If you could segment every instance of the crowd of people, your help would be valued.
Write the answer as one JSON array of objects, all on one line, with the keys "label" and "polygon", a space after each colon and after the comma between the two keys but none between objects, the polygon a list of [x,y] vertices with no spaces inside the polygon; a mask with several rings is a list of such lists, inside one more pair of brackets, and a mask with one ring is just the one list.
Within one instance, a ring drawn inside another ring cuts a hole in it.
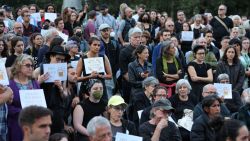
[{"label": "crowd of people", "polygon": [[[144,4],[137,5],[135,12],[127,3],[122,3],[119,8],[119,16],[115,17],[109,11],[109,6],[103,3],[94,9],[89,9],[87,2],[80,11],[73,7],[66,7],[60,13],[53,4],[49,4],[44,8],[39,8],[36,4],[24,5],[14,11],[12,7],[3,4],[0,9],[0,63],[7,72],[9,85],[0,84],[0,141],[49,141],[114,141],[119,133],[138,136],[142,137],[142,141],[248,141],[250,137],[248,129],[250,129],[250,42],[250,20],[245,16],[234,15],[226,16],[227,6],[223,4],[219,5],[217,14],[203,13],[187,17],[184,10],[178,10],[176,14],[177,20],[169,16],[166,11],[158,11],[154,9],[147,9]],[[36,106],[22,107],[20,95],[20,90],[35,90],[43,89],[47,108]],[[61,64],[67,63],[67,81],[56,80],[52,82],[46,82],[54,76],[45,71],[45,65]],[[230,86],[231,98],[227,98],[218,90],[217,83]],[[88,61],[98,59],[99,63],[93,68],[103,68],[99,70],[92,70]],[[48,13],[56,14],[55,19],[47,18]],[[4,79],[1,73],[0,80]],[[40,19],[34,16],[38,14]]]}]

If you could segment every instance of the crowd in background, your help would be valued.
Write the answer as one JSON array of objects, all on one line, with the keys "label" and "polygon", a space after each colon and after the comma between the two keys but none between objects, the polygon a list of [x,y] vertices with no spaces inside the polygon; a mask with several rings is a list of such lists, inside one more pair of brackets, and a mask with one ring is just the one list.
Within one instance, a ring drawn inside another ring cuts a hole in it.
[{"label": "crowd in background", "polygon": [[[114,141],[118,132],[142,137],[144,141],[231,141],[248,141],[250,137],[248,130],[250,126],[250,48],[250,22],[246,16],[232,15],[226,16],[227,6],[222,4],[218,6],[218,13],[214,15],[207,13],[196,14],[188,18],[183,10],[178,10],[176,14],[177,19],[170,17],[166,11],[158,11],[154,9],[147,9],[145,5],[139,4],[134,11],[128,4],[122,3],[119,8],[119,17],[113,17],[114,13],[109,13],[109,6],[105,4],[100,4],[99,9],[90,9],[86,3],[82,10],[78,11],[73,7],[67,7],[59,12],[53,4],[48,4],[45,8],[39,7],[35,4],[23,5],[15,10],[6,4],[0,7],[0,63],[4,63],[9,79],[9,86],[0,85],[0,141],[20,141],[27,137],[45,140],[55,140],[84,141],[93,140],[91,131],[96,129],[88,125],[92,118],[100,115],[106,118],[110,123],[111,131],[99,138],[103,140]],[[34,89],[43,89],[47,107],[53,113],[50,125],[51,130],[38,134],[29,130],[24,124],[20,123],[19,115],[22,110],[20,95],[20,90],[31,90]],[[45,82],[52,77],[49,73],[44,71],[44,64],[57,64],[60,63],[67,63],[67,81],[57,80],[49,83]],[[104,68],[102,72],[95,70],[89,73],[86,59],[101,58]],[[217,90],[214,83],[225,84],[231,84],[232,97],[228,100]],[[47,13],[55,13],[56,17],[53,21],[45,17]],[[35,17],[35,13],[39,14],[40,20]]]}]

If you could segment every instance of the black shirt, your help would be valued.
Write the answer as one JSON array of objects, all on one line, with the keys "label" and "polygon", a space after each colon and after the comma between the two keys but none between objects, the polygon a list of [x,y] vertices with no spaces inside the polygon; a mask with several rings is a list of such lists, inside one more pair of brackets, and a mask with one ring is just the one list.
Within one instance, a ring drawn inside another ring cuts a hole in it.
[{"label": "black shirt", "polygon": [[16,61],[17,56],[15,55],[16,54],[12,55],[8,57],[7,57],[5,65],[6,69],[8,67],[11,67],[14,63],[15,59]]},{"label": "black shirt", "polygon": [[119,63],[121,71],[121,75],[123,75],[127,73],[128,71],[128,65],[129,63],[134,61],[135,59],[136,58],[132,55],[135,48],[136,47],[132,47],[132,45],[130,45],[128,46],[123,48],[120,53],[119,58]]},{"label": "black shirt", "polygon": [[[159,141],[181,141],[181,136],[179,130],[175,125],[175,124],[169,121],[168,122],[168,126],[162,129],[162,132],[161,130]],[[153,125],[148,122],[146,122],[142,124],[139,129],[139,134],[142,138],[143,136],[143,141],[151,141],[151,139],[153,135],[156,128],[156,125]]]}]

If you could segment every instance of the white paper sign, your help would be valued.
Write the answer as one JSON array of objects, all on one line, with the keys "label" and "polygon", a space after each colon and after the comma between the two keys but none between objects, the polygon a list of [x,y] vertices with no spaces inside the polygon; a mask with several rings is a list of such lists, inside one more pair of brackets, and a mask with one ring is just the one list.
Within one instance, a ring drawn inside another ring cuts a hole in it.
[{"label": "white paper sign", "polygon": [[115,141],[141,141],[144,139],[142,137],[131,135],[126,134],[118,132],[116,133],[116,137]]},{"label": "white paper sign", "polygon": [[138,110],[140,111],[137,111],[139,119],[141,119],[141,117],[143,110]]},{"label": "white paper sign", "polygon": [[184,41],[192,41],[194,37],[192,36],[194,35],[193,31],[182,31],[181,36],[181,40]]},{"label": "white paper sign", "polygon": [[41,21],[41,17],[40,13],[34,13],[30,15],[36,19],[36,21]]},{"label": "white paper sign", "polygon": [[0,84],[5,85],[9,85],[9,80],[6,69],[5,64],[6,63],[1,62],[0,65]]},{"label": "white paper sign", "polygon": [[9,22],[5,20],[3,21],[5,26],[6,27],[8,28],[9,26]]},{"label": "white paper sign", "polygon": [[27,107],[28,106],[34,105],[41,106],[47,108],[46,102],[43,89],[35,89],[33,90],[19,90],[20,95],[20,99],[22,107],[23,108]]},{"label": "white paper sign", "polygon": [[224,99],[232,99],[232,84],[226,84],[218,83],[214,83],[214,87],[215,86],[219,97],[225,96],[224,97]]},{"label": "white paper sign", "polygon": [[60,37],[63,38],[64,42],[66,43],[68,40],[69,36],[61,32],[58,32]]},{"label": "white paper sign", "polygon": [[77,67],[78,61],[71,61],[71,65],[75,70]]},{"label": "white paper sign", "polygon": [[99,73],[101,73],[105,72],[105,69],[103,59],[102,57],[95,57],[91,58],[88,58],[84,59],[84,63],[86,74],[90,74],[91,72],[96,71]]},{"label": "white paper sign", "polygon": [[55,64],[43,64],[44,69],[44,73],[47,73],[48,71],[49,75],[49,79],[46,81],[44,82],[54,82],[56,80],[64,81],[67,80],[67,63],[57,63]]},{"label": "white paper sign", "polygon": [[55,13],[45,13],[45,21],[47,19],[51,21],[49,22],[55,22],[53,21],[57,18],[57,14]]}]

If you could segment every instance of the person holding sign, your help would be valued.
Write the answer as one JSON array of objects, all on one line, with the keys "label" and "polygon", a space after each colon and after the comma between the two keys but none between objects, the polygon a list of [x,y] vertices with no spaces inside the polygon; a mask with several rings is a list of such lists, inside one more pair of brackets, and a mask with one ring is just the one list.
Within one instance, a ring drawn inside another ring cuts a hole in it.
[{"label": "person holding sign", "polygon": [[229,79],[232,86],[233,91],[237,91],[240,93],[242,92],[242,88],[244,83],[245,77],[245,71],[244,67],[241,63],[238,57],[239,57],[237,53],[236,47],[232,46],[230,46],[226,49],[221,61],[219,62],[217,67],[216,70],[216,74],[217,78],[220,74],[224,73],[228,74],[230,78]]},{"label": "person holding sign", "polygon": [[[52,80],[54,76],[47,72],[45,72],[46,68],[45,67],[46,65],[57,64],[57,66],[60,62],[62,64],[70,59],[70,56],[67,54],[65,49],[61,46],[53,46],[51,47],[49,52],[47,52],[45,56],[48,61],[49,64],[44,64],[40,65],[40,67],[35,70],[35,73],[38,77],[38,82],[40,83],[41,87],[44,91],[46,101],[47,105],[48,108],[53,111],[53,114],[57,116],[53,116],[52,121],[53,123],[51,127],[51,132],[54,133],[61,132],[64,128],[64,111],[65,109],[64,104],[65,104],[63,98],[67,97],[66,85],[67,84],[60,80],[55,80],[52,82],[45,82],[48,80]],[[68,77],[67,76],[67,72],[57,70],[53,72],[58,73],[58,75],[57,76],[61,78],[60,75]],[[49,70],[49,69],[50,68],[46,69]]]},{"label": "person holding sign", "polygon": [[[224,100],[226,107],[231,111],[229,112],[233,113],[237,112],[242,105],[243,105],[241,101],[240,95],[237,91],[233,91],[231,90],[232,99],[226,99]],[[224,74],[220,74],[217,78],[217,82],[221,84],[230,84],[229,78],[228,74],[222,73]],[[221,97],[225,97],[223,95],[225,94],[220,94],[218,94],[223,96]]]},{"label": "person holding sign", "polygon": [[8,131],[9,141],[13,141],[22,140],[23,137],[21,129],[18,124],[18,116],[22,108],[21,105],[19,90],[26,90],[39,89],[40,87],[37,81],[32,78],[32,76],[34,65],[34,61],[31,56],[23,54],[17,57],[11,69],[11,75],[9,85],[10,87],[13,91],[14,98],[12,103],[8,105]]},{"label": "person holding sign", "polygon": [[[82,99],[87,96],[88,96],[87,87],[86,88],[89,79],[98,79],[102,81],[104,89],[104,94],[102,98],[103,99],[106,101],[108,101],[105,83],[104,79],[111,79],[112,77],[112,73],[109,60],[106,55],[101,55],[99,54],[100,46],[100,39],[97,37],[90,37],[89,42],[90,50],[85,54],[82,57],[79,61],[77,65],[77,71],[78,81],[80,81],[82,82],[80,92],[80,94],[84,96],[80,96],[81,100]],[[90,59],[97,59],[91,61]],[[80,75],[83,74],[83,76]],[[86,71],[88,70],[89,72]]]},{"label": "person holding sign", "polygon": [[118,95],[115,95],[111,97],[108,102],[108,118],[110,122],[113,136],[113,140],[114,140],[116,135],[118,132],[133,135],[137,135],[137,133],[136,128],[134,123],[130,121],[122,119],[123,114],[127,106],[127,105],[122,97]]}]

